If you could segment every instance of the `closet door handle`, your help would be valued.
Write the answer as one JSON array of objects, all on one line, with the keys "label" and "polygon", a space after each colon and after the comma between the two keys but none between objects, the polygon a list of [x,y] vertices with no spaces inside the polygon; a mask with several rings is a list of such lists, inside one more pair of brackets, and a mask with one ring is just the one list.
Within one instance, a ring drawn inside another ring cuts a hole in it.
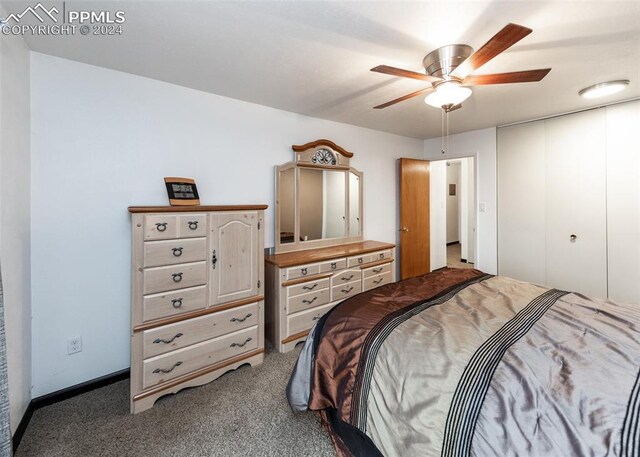
[{"label": "closet door handle", "polygon": [[182,361],[178,361],[169,369],[162,369],[158,368],[153,371],[154,374],[163,373],[169,373],[173,371],[176,367],[178,367],[184,363]]},{"label": "closet door handle", "polygon": [[179,282],[182,280],[183,273],[181,272],[179,273],[175,273],[171,275],[174,282],[178,283]]},{"label": "closet door handle", "polygon": [[183,247],[175,247],[177,248],[172,248],[173,255],[176,257],[177,257],[181,256],[183,251]]},{"label": "closet door handle", "polygon": [[212,253],[212,267],[215,271],[217,261],[218,261],[216,254],[216,250],[214,249]]},{"label": "closet door handle", "polygon": [[573,234],[570,235],[570,240],[571,242],[575,242],[577,239],[578,238],[577,235]]},{"label": "closet door handle", "polygon": [[168,340],[161,339],[157,339],[152,342],[155,344],[163,343],[165,344],[169,344],[173,342],[176,339],[184,335],[181,333],[177,333],[174,337]]}]

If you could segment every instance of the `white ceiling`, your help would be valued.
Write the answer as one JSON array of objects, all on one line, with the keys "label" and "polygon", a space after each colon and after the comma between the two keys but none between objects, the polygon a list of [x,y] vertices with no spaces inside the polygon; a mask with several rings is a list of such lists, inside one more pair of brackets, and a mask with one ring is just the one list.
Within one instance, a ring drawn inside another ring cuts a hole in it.
[{"label": "white ceiling", "polygon": [[[546,2],[538,1],[480,2],[312,2],[306,1],[250,2],[188,1],[67,2],[67,7],[126,11],[122,37],[28,37],[28,45],[35,51],[135,74],[289,111],[419,138],[439,137],[441,130],[441,111],[424,104],[422,96],[379,111],[371,107],[424,87],[426,83],[373,73],[368,70],[381,63],[421,72],[421,60],[430,51],[445,44],[466,43],[477,49],[507,23],[514,22],[532,28],[533,33],[474,73],[478,74],[552,67],[551,73],[540,83],[477,87],[461,109],[450,114],[450,130],[454,133],[531,119],[640,96],[640,0],[625,2]],[[622,93],[594,101],[583,100],[576,94],[582,87],[612,79],[631,79],[631,85]],[[4,2],[8,13],[25,6],[25,2]],[[42,0],[45,7],[62,3]]]}]

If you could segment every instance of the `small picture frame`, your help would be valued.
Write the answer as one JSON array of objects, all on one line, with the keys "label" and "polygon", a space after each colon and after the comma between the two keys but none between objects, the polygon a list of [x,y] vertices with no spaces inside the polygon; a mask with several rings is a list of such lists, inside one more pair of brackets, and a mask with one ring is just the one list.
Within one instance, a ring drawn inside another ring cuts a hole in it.
[{"label": "small picture frame", "polygon": [[196,185],[194,180],[190,178],[176,177],[166,177],[164,178],[169,200],[171,206],[195,206],[200,205],[199,197]]}]

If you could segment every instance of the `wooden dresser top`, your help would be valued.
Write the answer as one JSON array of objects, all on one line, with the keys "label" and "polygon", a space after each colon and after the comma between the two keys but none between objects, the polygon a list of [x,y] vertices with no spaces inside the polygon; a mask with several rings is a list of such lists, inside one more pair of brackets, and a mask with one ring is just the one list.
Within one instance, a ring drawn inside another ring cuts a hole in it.
[{"label": "wooden dresser top", "polygon": [[131,206],[127,208],[130,213],[155,213],[178,212],[193,212],[216,211],[236,211],[259,210],[264,210],[268,208],[268,205],[203,205],[199,205],[195,206]]},{"label": "wooden dresser top", "polygon": [[353,256],[370,252],[395,248],[394,244],[368,240],[370,241],[366,241],[346,244],[335,246],[291,252],[276,254],[265,256],[265,261],[282,268],[287,267],[333,259],[343,257]]}]

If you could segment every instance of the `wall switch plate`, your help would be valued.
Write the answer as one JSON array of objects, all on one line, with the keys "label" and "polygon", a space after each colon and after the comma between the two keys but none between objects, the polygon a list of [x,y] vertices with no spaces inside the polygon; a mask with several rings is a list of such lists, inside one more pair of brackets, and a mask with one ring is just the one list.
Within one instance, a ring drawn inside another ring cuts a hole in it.
[{"label": "wall switch plate", "polygon": [[479,203],[479,212],[486,212],[486,203]]},{"label": "wall switch plate", "polygon": [[82,339],[79,335],[78,337],[73,337],[68,339],[67,344],[68,351],[68,355],[74,354],[82,351]]}]

